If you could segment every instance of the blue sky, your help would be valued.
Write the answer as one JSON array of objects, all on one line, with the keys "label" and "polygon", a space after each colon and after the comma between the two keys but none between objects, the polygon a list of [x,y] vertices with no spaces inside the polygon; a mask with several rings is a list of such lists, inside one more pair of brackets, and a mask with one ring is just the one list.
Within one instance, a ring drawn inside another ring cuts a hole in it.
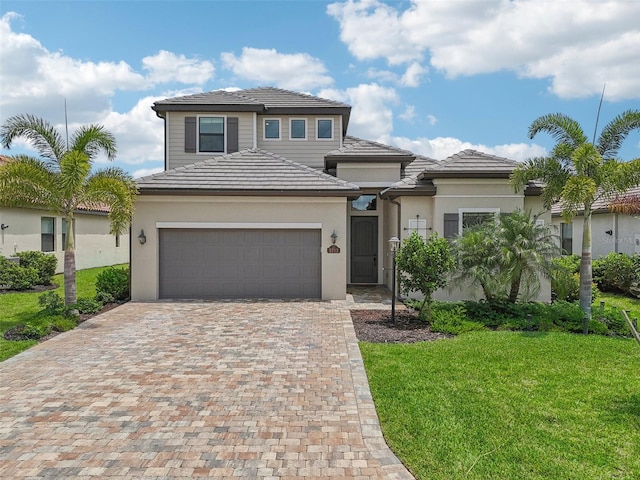
[{"label": "blue sky", "polygon": [[[363,1],[337,2],[313,1],[1,1],[0,6],[0,122],[17,113],[34,113],[63,128],[65,97],[70,128],[86,123],[101,123],[116,135],[120,152],[114,164],[137,176],[163,168],[163,122],[149,109],[154,100],[204,91],[272,85],[343,101],[353,106],[349,133],[441,159],[468,147],[519,160],[546,153],[553,141],[544,134],[529,141],[526,130],[535,117],[558,111],[577,119],[590,136],[593,132],[600,94],[606,82],[600,126],[628,108],[640,109],[640,2],[636,1],[558,0]],[[630,135],[620,155],[625,159],[640,157],[640,133]],[[7,155],[28,151],[27,145],[17,141]]]}]

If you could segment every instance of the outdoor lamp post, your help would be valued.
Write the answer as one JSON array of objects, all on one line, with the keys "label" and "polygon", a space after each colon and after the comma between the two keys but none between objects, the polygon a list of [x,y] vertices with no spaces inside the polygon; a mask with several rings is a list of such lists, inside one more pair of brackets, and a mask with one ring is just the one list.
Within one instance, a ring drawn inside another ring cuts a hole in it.
[{"label": "outdoor lamp post", "polygon": [[388,240],[390,250],[392,254],[392,298],[391,321],[392,323],[395,322],[395,314],[396,292],[396,256],[397,250],[400,244],[399,238],[394,236]]}]

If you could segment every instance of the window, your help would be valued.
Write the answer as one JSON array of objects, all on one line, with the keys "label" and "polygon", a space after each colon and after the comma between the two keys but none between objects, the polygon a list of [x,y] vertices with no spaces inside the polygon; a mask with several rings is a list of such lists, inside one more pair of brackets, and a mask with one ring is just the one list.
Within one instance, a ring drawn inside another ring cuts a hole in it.
[{"label": "window", "polygon": [[197,151],[201,152],[223,153],[225,150],[224,127],[224,117],[199,117],[198,132],[199,146]]},{"label": "window", "polygon": [[573,251],[572,246],[572,223],[561,223],[561,247],[564,253],[562,254],[571,255]]},{"label": "window", "polygon": [[[62,221],[62,232],[61,230],[62,236],[62,250],[65,251],[66,247],[66,240],[67,224],[67,220],[63,218]],[[74,239],[74,244],[75,242],[75,218],[73,221]]]},{"label": "window", "polygon": [[290,119],[290,139],[305,140],[307,139],[306,120],[304,119]]},{"label": "window", "polygon": [[358,199],[351,201],[351,211],[375,211],[377,208],[377,195],[362,195]]},{"label": "window", "polygon": [[116,248],[120,247],[120,235],[121,234],[117,233],[115,235],[115,246]]},{"label": "window", "polygon": [[46,252],[51,252],[55,251],[55,217],[41,217],[41,251]]},{"label": "window", "polygon": [[459,214],[458,219],[458,233],[462,234],[465,229],[481,225],[495,218],[500,212],[500,208],[461,208],[457,210]]},{"label": "window", "polygon": [[280,119],[265,119],[264,124],[264,139],[273,140],[280,140]]},{"label": "window", "polygon": [[317,119],[317,139],[333,139],[333,119]]}]

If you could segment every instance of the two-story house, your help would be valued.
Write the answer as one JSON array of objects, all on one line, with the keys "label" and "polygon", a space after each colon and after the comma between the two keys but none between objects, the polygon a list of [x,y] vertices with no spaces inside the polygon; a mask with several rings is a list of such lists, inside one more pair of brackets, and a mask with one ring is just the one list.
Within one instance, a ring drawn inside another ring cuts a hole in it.
[{"label": "two-story house", "polygon": [[[233,298],[300,298],[345,299],[347,284],[390,284],[391,264],[387,240],[394,236],[404,238],[416,230],[426,237],[434,231],[451,238],[477,217],[522,208],[542,211],[539,189],[532,187],[516,195],[509,186],[508,177],[517,162],[469,150],[439,162],[400,149],[347,135],[351,107],[339,102],[275,88],[256,88],[232,92],[216,91],[155,102],[152,107],[165,124],[165,171],[139,180],[140,193],[132,226],[132,296],[133,300]],[[441,293],[442,298],[468,297],[470,292]],[[539,218],[550,223],[550,214]]]}]

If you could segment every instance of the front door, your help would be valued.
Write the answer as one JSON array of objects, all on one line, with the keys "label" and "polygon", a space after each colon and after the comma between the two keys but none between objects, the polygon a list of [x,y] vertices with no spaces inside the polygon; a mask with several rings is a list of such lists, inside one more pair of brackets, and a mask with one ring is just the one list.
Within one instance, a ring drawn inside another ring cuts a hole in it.
[{"label": "front door", "polygon": [[355,216],[351,218],[351,283],[378,283],[378,217],[372,216]]}]

